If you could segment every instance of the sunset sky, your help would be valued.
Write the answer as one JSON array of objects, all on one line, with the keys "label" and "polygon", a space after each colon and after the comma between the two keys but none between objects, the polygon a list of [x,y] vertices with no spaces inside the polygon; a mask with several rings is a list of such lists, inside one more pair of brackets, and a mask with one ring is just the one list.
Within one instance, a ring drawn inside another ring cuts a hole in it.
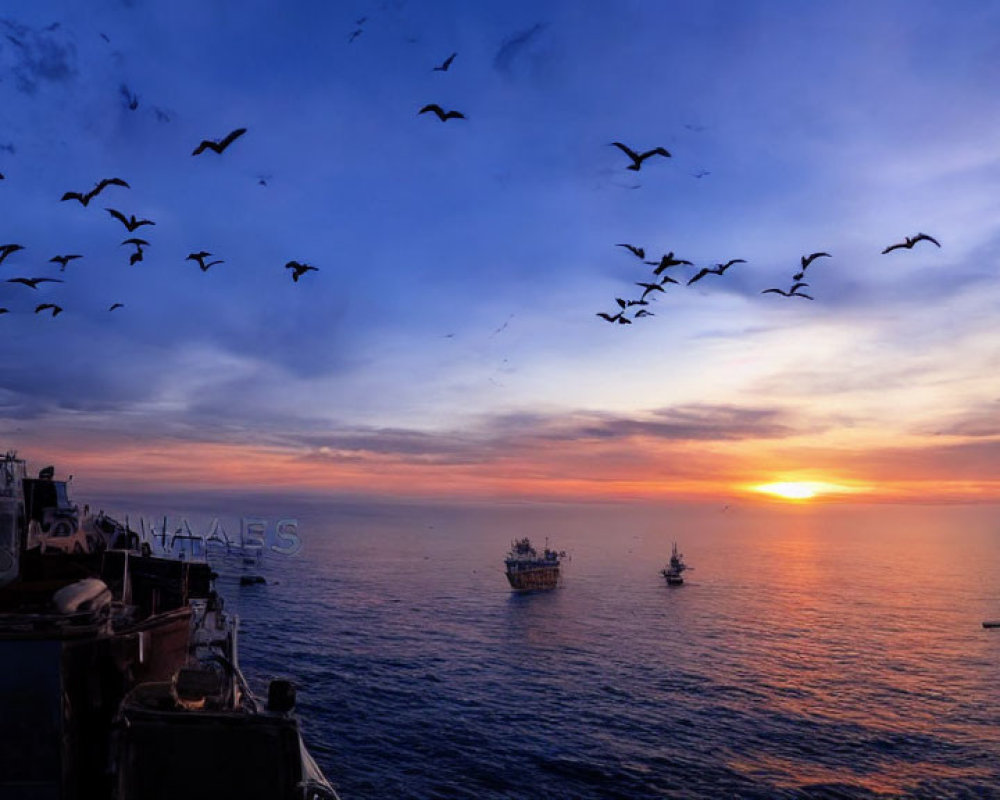
[{"label": "sunset sky", "polygon": [[[883,502],[1000,501],[1000,5],[990,2],[489,2],[248,2],[109,0],[81,3],[8,0],[0,20],[0,242],[24,245],[0,264],[0,277],[61,277],[37,288],[0,284],[0,433],[34,468],[52,462],[92,490],[120,484],[137,490],[239,487],[395,497],[767,501],[752,486],[814,481],[818,498]],[[632,325],[610,324],[596,316],[639,294],[652,269],[618,244],[643,246],[650,261],[670,251],[696,265],[670,268],[676,279]],[[826,250],[807,270],[809,300],[760,292],[789,287],[802,255]],[[86,207],[60,197],[119,176],[132,188],[109,187]],[[613,140],[643,151],[662,145],[673,158],[651,157],[634,173]],[[240,126],[248,130],[221,155],[191,150]],[[129,235],[105,207],[156,221]],[[736,258],[747,262],[687,286],[696,269]],[[882,249],[919,231],[939,240],[882,255]],[[429,102],[466,114],[444,123],[417,110]],[[225,261],[204,273],[184,256],[201,249]],[[295,284],[284,264],[292,259],[319,267]],[[129,266],[131,235],[150,241],[142,262]],[[40,302],[62,306],[60,316],[32,313]],[[52,255],[83,254],[61,272]],[[432,70],[454,52],[450,70]]]}]

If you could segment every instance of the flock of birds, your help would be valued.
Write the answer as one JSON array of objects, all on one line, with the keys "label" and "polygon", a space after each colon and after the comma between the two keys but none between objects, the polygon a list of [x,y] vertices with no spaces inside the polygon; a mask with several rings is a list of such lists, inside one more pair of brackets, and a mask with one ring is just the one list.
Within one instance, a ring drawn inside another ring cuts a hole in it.
[{"label": "flock of birds", "polygon": [[[97,197],[110,187],[131,188],[128,182],[118,177],[100,179],[89,192],[67,191],[61,196],[60,201],[76,201],[86,208]],[[194,157],[209,149],[221,155],[231,144],[247,132],[247,128],[237,128],[219,140],[203,139],[191,153]],[[110,216],[122,223],[128,233],[133,234],[140,228],[157,225],[153,220],[138,217],[134,214],[127,215],[112,207],[104,208]],[[129,245],[135,249],[129,254],[129,265],[133,266],[144,260],[145,248],[150,247],[150,241],[136,236],[132,236],[121,241],[121,246]],[[7,283],[21,284],[35,291],[43,283],[64,283],[63,278],[18,276],[5,279]],[[188,254],[185,260],[194,261],[204,273],[212,267],[224,263],[223,259],[205,260],[213,256],[210,252],[202,250]],[[297,283],[302,276],[311,271],[320,271],[317,267],[294,260],[289,260],[284,267],[291,271],[292,280]],[[84,257],[80,252],[54,255],[48,262],[59,264],[59,271],[64,273],[68,264]],[[17,242],[0,245],[0,266],[11,256],[27,249]],[[63,306],[52,302],[38,303],[34,309],[35,315],[50,311],[53,318],[65,310]],[[124,307],[124,303],[114,302],[108,306],[108,313]],[[12,313],[8,307],[0,307],[0,314]]]},{"label": "flock of birds", "polygon": [[[653,266],[652,277],[646,280],[634,281],[635,285],[644,290],[638,298],[614,297],[618,310],[597,312],[596,316],[612,324],[629,325],[636,319],[656,315],[649,309],[651,297],[655,299],[659,294],[666,294],[666,287],[670,284],[681,285],[682,281],[667,272],[671,268],[685,266],[695,268],[695,264],[691,260],[677,258],[672,250],[657,260],[646,260],[646,252],[643,247],[627,243],[619,243],[614,246],[623,248],[644,263]],[[793,275],[788,289],[774,287],[763,289],[761,293],[814,300],[813,296],[800,290],[810,287],[805,280],[807,268],[818,258],[833,258],[829,252],[819,251],[801,256],[799,268]],[[632,161],[625,169],[639,171],[646,160],[653,156],[672,157],[664,147],[657,147],[641,153],[616,140],[610,144],[620,150]],[[682,284],[689,286],[711,275],[723,276],[733,265],[747,263],[745,259],[736,258],[699,268]],[[898,249],[912,249],[918,242],[927,241],[940,248],[940,243],[933,237],[924,233],[918,233],[913,236],[907,236],[904,241],[889,245],[880,252],[884,255]],[[636,309],[630,318],[629,313],[632,308]]]},{"label": "flock of birds", "polygon": [[[735,258],[700,267],[690,260],[679,258],[671,251],[654,260],[646,260],[645,248],[627,243],[617,245],[652,267],[652,275],[634,282],[642,291],[638,297],[615,297],[616,309],[612,312],[597,312],[598,317],[612,324],[629,325],[636,319],[652,316],[651,302],[666,292],[669,285],[690,286],[710,276],[722,276],[735,265],[747,263],[745,259]],[[135,234],[140,228],[156,225],[154,221],[106,207],[107,213],[122,224],[130,235],[120,245],[133,248],[129,255],[129,266],[142,262],[150,241]],[[809,288],[805,273],[818,258],[833,258],[829,252],[818,251],[801,257],[799,268],[792,276],[787,289],[778,287],[764,288],[761,293],[813,300],[813,296],[801,290]],[[644,151],[637,150],[620,141],[609,143],[628,158],[627,170],[638,172],[652,159],[669,159],[673,155],[661,145]],[[66,191],[60,201],[76,201],[86,208],[93,200],[112,187],[130,189],[129,184],[119,177],[101,179],[89,191]],[[191,156],[199,156],[208,149],[220,156],[248,131],[240,126],[218,140],[204,139],[192,151]],[[434,114],[442,123],[455,119],[466,119],[465,113],[454,109],[446,109],[438,103],[427,103],[418,110],[417,115]],[[195,262],[203,273],[225,262],[207,250],[189,252],[185,260]],[[919,242],[926,241],[940,247],[940,242],[927,234],[919,233],[885,248],[883,255],[898,249],[911,249]],[[33,290],[43,283],[63,283],[63,278],[18,276],[6,279],[7,283],[21,284]],[[285,265],[295,283],[317,267],[291,259]],[[58,264],[62,273],[71,262],[84,257],[79,252],[53,256],[48,262]],[[25,249],[21,244],[0,244],[0,266],[11,255]],[[49,311],[54,318],[65,309],[56,303],[46,302],[35,306],[35,314]],[[458,55],[454,51],[432,69],[436,72],[448,72]],[[365,16],[358,19],[348,41],[352,42],[364,32]],[[124,308],[124,303],[114,302],[108,306],[108,312]],[[684,279],[678,268],[691,267],[692,273]],[[0,307],[0,314],[10,313],[8,308]],[[694,176],[700,178],[710,173],[702,171]],[[259,182],[267,185],[262,177]]]},{"label": "flock of birds", "polygon": [[[77,200],[84,208],[109,187],[131,188],[121,177],[102,178],[89,192],[66,191],[60,201]],[[204,139],[192,150],[192,156],[198,156],[208,149],[220,155],[238,139],[247,133],[247,128],[240,126],[218,140]],[[114,208],[106,207],[108,214],[122,223],[128,233],[133,234],[140,228],[157,224],[153,220],[137,218],[134,214],[127,215]],[[135,248],[129,255],[129,266],[142,262],[150,241],[137,236],[131,236],[120,243]],[[456,110],[446,110],[437,103],[429,103],[420,108],[418,115],[433,113],[443,122],[453,119],[465,119],[465,114]],[[185,260],[194,261],[203,273],[225,261],[218,258],[209,260],[213,254],[207,250],[188,253]],[[21,284],[36,291],[42,283],[64,283],[64,279],[47,277],[12,277],[5,282]],[[285,265],[295,283],[309,272],[319,271],[318,267],[291,259]],[[62,273],[70,262],[84,257],[78,253],[55,255],[49,262],[58,263]],[[47,302],[36,305],[34,314],[50,311],[52,317],[58,316],[65,308],[55,303]],[[23,245],[11,243],[0,245],[0,265],[13,253],[25,250]],[[433,67],[433,71],[447,72],[459,53],[453,52],[439,64]],[[350,43],[363,33],[366,16],[355,21],[357,26],[348,39]],[[109,313],[125,306],[122,302],[113,302],[108,307]],[[0,306],[0,314],[10,313],[10,309]],[[653,153],[638,156],[637,164]],[[266,186],[266,181],[261,177],[259,183]],[[134,110],[136,104],[131,102],[128,106]],[[6,177],[0,173],[0,181]]]}]

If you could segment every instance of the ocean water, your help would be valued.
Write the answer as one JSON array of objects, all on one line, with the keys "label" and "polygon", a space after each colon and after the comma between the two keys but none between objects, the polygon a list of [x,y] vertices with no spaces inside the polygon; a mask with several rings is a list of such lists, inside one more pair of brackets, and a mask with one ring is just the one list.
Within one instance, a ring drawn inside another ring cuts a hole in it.
[{"label": "ocean water", "polygon": [[[306,743],[343,798],[1000,798],[1000,630],[983,630],[981,621],[1000,617],[1000,508],[631,508],[511,505],[492,508],[372,507],[330,504],[298,514],[302,550],[296,556],[268,556],[262,568],[269,584],[243,587],[225,573],[218,587],[241,617],[241,665],[260,694],[275,675],[296,681]],[[569,552],[562,588],[546,593],[512,595],[503,576],[502,560],[512,538],[526,535]],[[683,587],[667,587],[660,574],[675,540],[691,568]]]}]

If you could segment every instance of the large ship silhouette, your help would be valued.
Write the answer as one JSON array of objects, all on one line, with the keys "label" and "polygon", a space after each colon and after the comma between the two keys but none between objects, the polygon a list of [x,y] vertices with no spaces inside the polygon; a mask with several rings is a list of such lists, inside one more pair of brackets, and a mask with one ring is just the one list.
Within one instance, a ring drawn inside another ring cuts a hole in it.
[{"label": "large ship silhouette", "polygon": [[301,800],[336,800],[336,794],[304,747],[295,713],[295,688],[286,680],[271,681],[266,702],[257,702],[238,666],[237,625],[213,587],[214,573],[205,561],[154,556],[139,534],[108,515],[83,512],[69,500],[66,481],[56,480],[51,466],[29,479],[25,462],[10,451],[0,457],[0,699],[0,796],[5,800],[64,798],[68,800],[215,800],[226,797]]}]

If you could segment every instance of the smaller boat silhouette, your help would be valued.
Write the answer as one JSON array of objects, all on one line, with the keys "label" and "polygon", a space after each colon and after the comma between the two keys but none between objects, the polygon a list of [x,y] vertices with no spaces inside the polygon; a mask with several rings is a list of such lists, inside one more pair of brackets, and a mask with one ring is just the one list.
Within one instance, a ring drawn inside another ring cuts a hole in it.
[{"label": "smaller boat silhouette", "polygon": [[683,572],[690,568],[683,562],[683,555],[678,551],[676,542],[673,542],[672,551],[669,564],[660,572],[665,578],[668,585],[676,586],[684,583]]}]

